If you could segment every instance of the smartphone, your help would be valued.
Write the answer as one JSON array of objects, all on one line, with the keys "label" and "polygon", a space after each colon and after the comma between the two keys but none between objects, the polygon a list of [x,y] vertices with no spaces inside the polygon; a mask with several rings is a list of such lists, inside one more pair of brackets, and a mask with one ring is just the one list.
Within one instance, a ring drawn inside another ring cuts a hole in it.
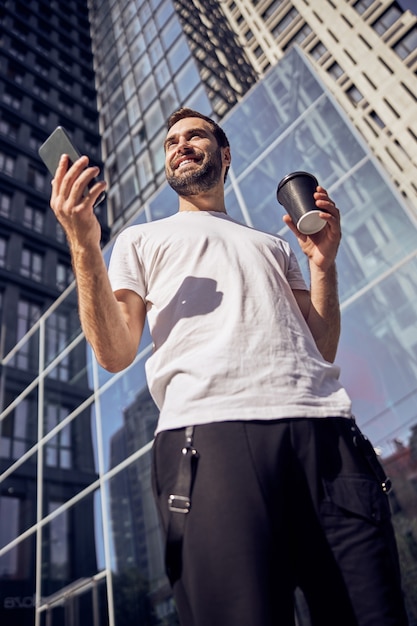
[{"label": "smartphone", "polygon": [[[53,177],[54,176],[59,163],[60,158],[62,154],[67,154],[70,160],[70,165],[76,161],[81,155],[72,142],[68,133],[62,126],[58,126],[41,146],[38,151],[40,157],[47,167]],[[102,192],[95,202],[94,208],[106,198],[106,192]],[[96,180],[95,178],[88,186],[89,188],[95,184]]]}]

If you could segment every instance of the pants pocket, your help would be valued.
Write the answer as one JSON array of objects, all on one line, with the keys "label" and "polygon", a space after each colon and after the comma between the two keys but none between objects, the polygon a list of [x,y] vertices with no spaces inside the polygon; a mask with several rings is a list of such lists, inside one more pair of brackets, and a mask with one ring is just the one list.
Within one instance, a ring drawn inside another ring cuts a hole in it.
[{"label": "pants pocket", "polygon": [[325,496],[321,504],[321,512],[323,516],[353,516],[364,519],[377,524],[390,518],[390,509],[387,496],[383,493],[381,487],[376,481],[365,476],[351,476],[340,476],[333,481],[324,481],[324,488]]}]

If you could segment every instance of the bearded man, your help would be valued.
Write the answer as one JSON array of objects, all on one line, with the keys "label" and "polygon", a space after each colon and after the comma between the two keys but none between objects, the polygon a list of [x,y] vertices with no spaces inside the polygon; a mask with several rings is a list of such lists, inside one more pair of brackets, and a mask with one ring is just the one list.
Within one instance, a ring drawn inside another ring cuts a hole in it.
[{"label": "bearded man", "polygon": [[227,216],[223,186],[232,157],[227,137],[215,121],[191,109],[180,109],[171,116],[165,141],[166,177],[179,199],[179,211],[164,219],[126,228],[116,239],[108,274],[100,250],[100,231],[92,206],[106,183],[98,183],[84,196],[84,188],[97,173],[84,156],[69,168],[64,156],[53,181],[51,205],[68,236],[78,288],[80,315],[84,332],[102,366],[112,372],[123,370],[136,356],[147,315],[155,350],[145,365],[149,389],[160,411],[153,451],[153,485],[165,535],[167,569],[182,626],[293,626],[295,588],[303,590],[314,626],[406,626],[398,560],[386,493],[387,481],[371,447],[352,419],[350,399],[338,379],[339,369],[334,363],[340,332],[340,318],[335,260],[341,236],[340,212],[321,185],[313,196],[326,226],[316,235],[302,235],[287,215],[284,219],[308,259],[311,285],[307,288],[291,246],[281,237],[248,227]]}]

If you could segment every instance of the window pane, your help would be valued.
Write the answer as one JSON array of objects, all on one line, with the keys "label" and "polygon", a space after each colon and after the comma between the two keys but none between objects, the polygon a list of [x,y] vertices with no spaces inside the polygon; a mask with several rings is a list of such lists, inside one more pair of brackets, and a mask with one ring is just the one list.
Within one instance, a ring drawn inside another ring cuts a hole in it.
[{"label": "window pane", "polygon": [[417,27],[414,27],[411,31],[396,44],[393,48],[400,58],[405,59],[409,54],[417,49]]},{"label": "window pane", "polygon": [[383,35],[395,22],[401,15],[402,13],[400,9],[394,6],[392,6],[377,20],[372,25],[374,29],[378,34]]}]

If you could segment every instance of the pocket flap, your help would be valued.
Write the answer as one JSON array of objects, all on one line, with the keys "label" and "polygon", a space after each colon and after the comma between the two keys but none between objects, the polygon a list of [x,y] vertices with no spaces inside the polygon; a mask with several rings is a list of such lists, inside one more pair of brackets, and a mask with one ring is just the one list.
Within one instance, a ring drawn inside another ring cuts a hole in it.
[{"label": "pocket flap", "polygon": [[[390,513],[389,503],[386,494],[384,494],[380,485],[373,481],[364,477],[350,476],[339,477],[334,481],[325,481],[325,498],[323,502],[323,513],[331,514],[332,510],[336,507],[352,514],[375,522],[379,522],[389,517]],[[333,514],[338,514],[334,510]]]}]

